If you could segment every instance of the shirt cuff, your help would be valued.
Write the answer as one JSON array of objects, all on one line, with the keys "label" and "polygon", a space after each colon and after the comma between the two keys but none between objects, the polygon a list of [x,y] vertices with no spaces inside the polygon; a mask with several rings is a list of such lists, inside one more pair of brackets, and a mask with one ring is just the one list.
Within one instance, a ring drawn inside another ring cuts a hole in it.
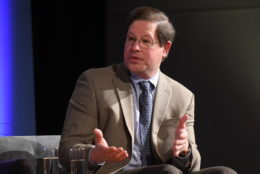
[{"label": "shirt cuff", "polygon": [[179,156],[177,157],[178,161],[180,161],[183,166],[188,167],[190,166],[192,158],[192,157],[191,153],[192,155],[191,150],[190,148],[189,151],[185,156]]}]

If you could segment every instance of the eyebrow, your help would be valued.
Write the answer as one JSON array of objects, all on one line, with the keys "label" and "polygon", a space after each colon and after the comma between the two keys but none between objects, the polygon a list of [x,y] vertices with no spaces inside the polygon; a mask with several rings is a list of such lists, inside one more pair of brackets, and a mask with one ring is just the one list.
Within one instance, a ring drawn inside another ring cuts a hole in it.
[{"label": "eyebrow", "polygon": [[[149,37],[153,39],[153,37],[149,34],[145,34],[141,36],[141,38],[145,37]],[[133,32],[129,32],[127,35],[135,36],[136,38],[136,36]]]}]

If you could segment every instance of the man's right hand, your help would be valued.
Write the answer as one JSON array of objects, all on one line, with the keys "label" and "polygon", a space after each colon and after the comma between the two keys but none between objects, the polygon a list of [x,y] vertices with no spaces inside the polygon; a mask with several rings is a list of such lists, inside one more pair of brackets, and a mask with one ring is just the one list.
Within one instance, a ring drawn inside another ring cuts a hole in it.
[{"label": "man's right hand", "polygon": [[96,128],[93,132],[95,135],[95,146],[91,151],[90,158],[91,158],[90,160],[96,163],[109,162],[119,162],[125,160],[127,157],[128,159],[128,154],[126,150],[125,150],[121,147],[108,146],[107,142],[106,141],[103,137],[103,135],[102,131]]}]

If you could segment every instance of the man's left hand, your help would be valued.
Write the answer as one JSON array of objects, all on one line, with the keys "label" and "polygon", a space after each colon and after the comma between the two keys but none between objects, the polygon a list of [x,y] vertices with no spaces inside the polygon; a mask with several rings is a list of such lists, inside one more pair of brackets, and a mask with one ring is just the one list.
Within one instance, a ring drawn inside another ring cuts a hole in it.
[{"label": "man's left hand", "polygon": [[189,117],[186,113],[186,115],[182,116],[179,121],[175,134],[175,138],[173,144],[172,150],[173,154],[175,157],[179,157],[179,154],[184,151],[188,151],[189,146],[188,139],[188,133],[186,127],[186,121],[187,121]]}]

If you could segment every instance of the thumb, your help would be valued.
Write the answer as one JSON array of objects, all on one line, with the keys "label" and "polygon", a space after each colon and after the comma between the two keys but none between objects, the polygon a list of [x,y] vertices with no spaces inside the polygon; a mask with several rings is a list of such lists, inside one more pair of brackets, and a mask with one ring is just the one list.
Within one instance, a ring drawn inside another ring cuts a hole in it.
[{"label": "thumb", "polygon": [[96,128],[93,130],[93,132],[95,135],[95,143],[97,144],[102,143],[103,139],[103,134],[101,130]]},{"label": "thumb", "polygon": [[186,126],[186,121],[188,120],[189,116],[190,115],[185,114],[185,115],[181,117],[179,121],[178,128],[185,128]]}]

